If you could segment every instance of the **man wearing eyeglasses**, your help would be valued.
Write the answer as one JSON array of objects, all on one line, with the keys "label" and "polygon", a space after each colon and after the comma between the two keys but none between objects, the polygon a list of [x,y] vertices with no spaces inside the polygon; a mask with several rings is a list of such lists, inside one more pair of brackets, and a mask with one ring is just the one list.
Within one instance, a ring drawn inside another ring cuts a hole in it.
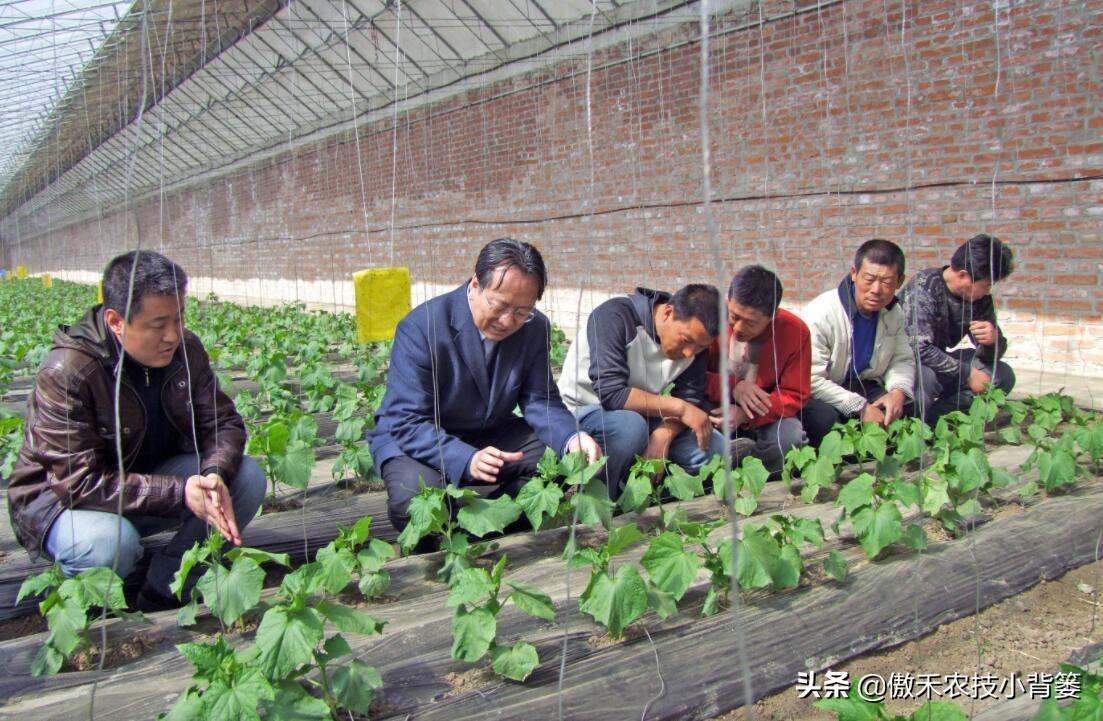
[{"label": "man wearing eyeglasses", "polygon": [[905,280],[905,256],[899,246],[887,240],[873,239],[862,244],[858,249],[850,272],[837,287],[818,296],[806,308],[804,318],[811,332],[812,346],[811,387],[812,398],[804,408],[803,423],[810,443],[817,446],[834,424],[859,416],[863,422],[878,423],[886,427],[900,417],[913,414],[912,396],[916,370],[914,358],[904,327],[904,314],[895,294]]},{"label": "man wearing eyeglasses", "polygon": [[530,244],[505,237],[488,243],[480,252],[472,278],[463,285],[412,310],[398,325],[392,351],[387,390],[369,438],[374,461],[387,489],[389,518],[397,531],[409,522],[408,505],[421,486],[466,485],[494,485],[491,495],[515,494],[534,472],[546,446],[560,453],[582,451],[591,462],[601,457],[601,449],[587,433],[576,433],[575,419],[563,404],[550,372],[550,322],[534,307],[545,289],[547,274],[540,252]]}]

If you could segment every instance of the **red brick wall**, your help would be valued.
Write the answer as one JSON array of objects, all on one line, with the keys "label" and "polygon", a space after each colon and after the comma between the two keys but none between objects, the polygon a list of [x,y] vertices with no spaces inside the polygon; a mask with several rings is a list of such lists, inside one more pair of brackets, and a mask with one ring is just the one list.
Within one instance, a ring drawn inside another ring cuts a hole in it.
[{"label": "red brick wall", "polygon": [[[617,293],[639,284],[670,288],[692,280],[722,282],[737,266],[754,259],[779,269],[789,305],[798,306],[838,281],[858,243],[876,235],[900,242],[913,269],[947,261],[954,246],[977,232],[993,232],[1017,252],[1017,273],[996,289],[1019,359],[1030,364],[1061,362],[1103,374],[1103,178],[1103,0],[1000,3],[998,19],[990,2],[927,0],[905,4],[853,0],[747,27],[748,16],[716,17],[710,48],[710,119],[718,249],[710,245],[701,208],[698,27],[692,23],[615,44],[594,54],[588,135],[584,52],[545,69],[465,92],[399,116],[397,178],[392,179],[392,130],[390,120],[360,127],[361,177],[350,133],[298,148],[213,181],[37,238],[10,240],[12,260],[39,270],[96,269],[139,234],[144,247],[162,248],[197,276],[330,282],[366,265],[409,264],[415,282],[452,284],[468,274],[481,243],[508,233],[534,242],[545,252],[554,285]],[[390,229],[392,180],[395,186],[393,243]]]}]

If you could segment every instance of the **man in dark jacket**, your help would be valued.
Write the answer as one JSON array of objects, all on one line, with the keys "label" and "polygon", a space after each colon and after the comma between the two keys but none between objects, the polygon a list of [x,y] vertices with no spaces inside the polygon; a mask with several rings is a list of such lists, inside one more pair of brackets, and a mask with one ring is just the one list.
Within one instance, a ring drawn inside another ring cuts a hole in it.
[{"label": "man in dark jacket", "polygon": [[201,341],[182,326],[187,277],[181,268],[157,252],[133,251],[111,260],[103,276],[104,305],[91,308],[76,325],[59,328],[29,400],[24,442],[8,488],[9,510],[18,540],[32,555],[53,558],[69,576],[97,566],[113,567],[122,578],[128,576],[142,556],[141,537],[179,526],[180,530],[152,560],[136,604],[144,611],[176,606],[168,588],[186,550],[207,535],[208,524],[218,529],[227,540],[240,545],[240,531],[259,509],[267,483],[257,462],[242,455],[246,438],[243,422],[230,399],[220,390]]},{"label": "man in dark jacket", "polygon": [[[979,234],[957,248],[952,257],[950,265],[922,270],[902,289],[901,300],[905,307],[905,328],[916,348],[919,364],[914,394],[926,421],[932,424],[943,414],[958,409],[968,409],[975,395],[991,383],[1008,393],[1014,387],[1015,377],[1011,367],[1000,360],[1008,344],[997,324],[995,308],[991,295],[992,286],[1010,274],[1013,266],[1013,252],[995,237]],[[967,335],[976,347],[953,350]]]}]

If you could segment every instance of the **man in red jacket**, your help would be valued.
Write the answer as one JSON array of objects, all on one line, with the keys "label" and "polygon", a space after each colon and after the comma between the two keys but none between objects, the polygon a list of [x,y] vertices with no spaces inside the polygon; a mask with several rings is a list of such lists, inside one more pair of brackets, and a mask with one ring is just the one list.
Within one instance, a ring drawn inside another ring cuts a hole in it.
[{"label": "man in red jacket", "polygon": [[[779,473],[789,449],[805,444],[806,438],[798,415],[810,397],[811,357],[810,333],[804,322],[794,314],[779,308],[782,295],[782,285],[774,273],[759,265],[749,265],[739,270],[732,279],[727,296],[728,315],[728,362],[731,422],[736,437],[749,439],[755,446],[754,455],[760,458],[772,475]],[[712,403],[719,404],[721,399],[720,349],[718,339],[710,347],[707,396]],[[723,419],[718,408],[712,415],[714,425],[721,428]]]}]

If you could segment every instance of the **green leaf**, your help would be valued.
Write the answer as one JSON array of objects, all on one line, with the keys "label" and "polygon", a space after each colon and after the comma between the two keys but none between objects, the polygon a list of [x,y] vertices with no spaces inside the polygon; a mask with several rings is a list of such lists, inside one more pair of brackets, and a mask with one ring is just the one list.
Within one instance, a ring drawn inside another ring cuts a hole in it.
[{"label": "green leaf", "polygon": [[286,553],[274,553],[259,549],[242,546],[240,547],[235,547],[226,553],[224,557],[231,562],[241,558],[249,558],[258,564],[262,564],[266,562],[272,562],[285,567],[291,567],[289,555]]},{"label": "green leaf", "polygon": [[554,622],[556,618],[556,611],[554,603],[549,596],[535,586],[521,582],[507,581],[506,583],[513,591],[510,597],[514,604],[522,611],[532,616]]},{"label": "green leaf", "polygon": [[1073,455],[1059,448],[1055,448],[1051,451],[1039,454],[1038,461],[1039,478],[1046,490],[1051,491],[1072,483],[1078,474],[1077,463]]},{"label": "green leaf", "polygon": [[511,647],[499,646],[495,645],[492,649],[492,669],[499,675],[519,682],[524,681],[540,662],[535,647],[525,642],[520,642]]},{"label": "green leaf", "polygon": [[335,548],[335,541],[318,550],[315,561],[321,566],[324,589],[330,593],[338,593],[352,581],[352,574],[358,564],[357,559],[348,548]]},{"label": "green leaf", "polygon": [[[322,700],[308,694],[298,681],[282,681],[277,687],[274,701],[266,705],[266,721],[330,721],[332,713],[328,705]],[[202,716],[187,716],[188,721]]]},{"label": "green leaf", "polygon": [[377,598],[381,596],[389,589],[391,581],[390,574],[386,571],[382,571],[368,572],[363,574],[359,581],[358,587],[362,595],[370,599]]},{"label": "green leaf", "polygon": [[54,647],[64,656],[70,655],[81,643],[83,634],[88,624],[86,608],[81,606],[78,602],[70,598],[61,598],[46,614],[50,633],[45,643]]},{"label": "green leaf", "polygon": [[906,507],[919,506],[921,501],[921,495],[919,487],[916,483],[899,479],[891,482],[890,487],[890,496]]},{"label": "green leaf", "polygon": [[361,549],[357,555],[357,560],[360,566],[362,573],[366,571],[379,571],[387,561],[396,557],[395,551],[391,544],[377,538],[373,538],[369,542],[367,546]]},{"label": "green leaf", "polygon": [[323,639],[324,623],[321,613],[309,607],[298,611],[291,611],[281,606],[274,606],[265,613],[256,632],[255,641],[261,652],[258,661],[266,676],[271,679],[283,679],[302,664],[310,663],[314,647]]},{"label": "green leaf", "polygon": [[694,580],[701,565],[700,557],[694,552],[685,550],[681,536],[672,532],[665,532],[652,540],[648,550],[641,559],[641,564],[647,571],[652,581],[659,589],[672,595],[675,600],[680,600]]},{"label": "green leaf", "polygon": [[824,562],[824,569],[828,576],[841,583],[845,581],[848,575],[848,565],[845,557],[839,550],[831,550]]},{"label": "green leaf", "polygon": [[558,478],[559,474],[559,461],[556,452],[549,447],[545,447],[543,454],[537,465],[537,475],[544,481],[552,482]]},{"label": "green leaf", "polygon": [[745,590],[773,586],[781,551],[780,546],[764,525],[746,524],[743,530],[743,538],[738,541],[735,574],[741,587]]},{"label": "green leaf", "polygon": [[53,675],[57,673],[61,668],[64,661],[64,655],[51,645],[48,643],[41,645],[32,662],[31,671],[33,676]]},{"label": "green leaf", "polygon": [[648,603],[648,607],[656,612],[659,617],[664,620],[673,616],[677,613],[677,604],[672,594],[662,590],[650,583],[647,584]]},{"label": "green leaf", "polygon": [[336,634],[327,639],[323,645],[325,660],[325,664],[353,653],[352,649],[342,634]]},{"label": "green leaf", "polygon": [[927,477],[922,481],[923,494],[923,498],[921,506],[922,510],[929,515],[936,515],[945,505],[950,503],[950,498],[948,492],[948,483],[944,480]]},{"label": "green leaf", "polygon": [[461,605],[456,608],[452,623],[453,631],[453,641],[451,654],[453,659],[474,662],[482,658],[487,652],[496,635],[496,620],[494,614],[484,608],[476,608],[469,612]]},{"label": "green leaf", "polygon": [[754,514],[758,506],[757,498],[745,496],[740,496],[735,500],[734,507],[736,512],[743,516],[750,516]]},{"label": "green leaf", "polygon": [[366,613],[340,604],[328,601],[321,601],[316,604],[315,608],[338,629],[343,632],[370,635],[381,633],[385,622]]},{"label": "green leaf", "polygon": [[183,657],[193,664],[197,670],[197,675],[210,679],[213,675],[218,673],[222,664],[228,659],[233,657],[233,649],[221,636],[215,643],[187,643],[177,644],[176,647]]},{"label": "green leaf", "polygon": [[817,701],[812,704],[817,708],[836,713],[839,721],[880,721],[884,718],[881,704],[875,704],[862,700],[857,693],[851,693],[845,697],[828,698]]},{"label": "green leaf", "polygon": [[742,460],[739,471],[742,481],[741,494],[749,494],[755,498],[761,494],[769,477],[769,472],[759,458],[748,456]]},{"label": "green leaf", "polygon": [[450,589],[447,601],[449,607],[459,606],[463,604],[476,604],[485,600],[494,592],[494,586],[487,571],[481,568],[467,568],[455,573],[450,582]]},{"label": "green leaf", "polygon": [[274,699],[275,695],[274,689],[258,668],[244,668],[229,686],[223,681],[212,682],[203,694],[204,718],[213,720],[259,720],[258,707],[261,699]]},{"label": "green leaf", "polygon": [[836,466],[828,457],[821,455],[805,471],[802,475],[806,485],[802,491],[802,500],[808,503],[814,502],[819,488],[833,484],[836,479]]},{"label": "green leaf", "polygon": [[615,556],[631,545],[646,537],[634,522],[616,528],[610,532],[604,548],[609,557]]},{"label": "green leaf", "polygon": [[614,579],[605,572],[597,572],[592,578],[588,588],[589,594],[585,600],[580,603],[581,610],[590,615],[599,623],[606,627],[614,639],[620,638],[625,627],[644,614],[648,607],[648,598],[646,585],[634,566],[625,565],[620,567]]},{"label": "green leaf", "polygon": [[670,495],[678,500],[687,501],[704,494],[703,479],[698,475],[689,473],[676,464],[669,464],[667,472],[663,479],[662,486]]},{"label": "green leaf", "polygon": [[192,688],[180,696],[167,714],[157,716],[158,721],[192,721],[203,718],[203,701],[199,692]]},{"label": "green leaf", "polygon": [[493,532],[501,532],[510,524],[517,520],[522,515],[522,508],[510,496],[501,496],[493,500],[477,498],[470,501],[458,511],[457,518],[460,526],[477,537],[482,537]]},{"label": "green leaf", "polygon": [[56,565],[42,573],[29,577],[22,583],[17,596],[16,604],[20,603],[25,597],[39,595],[50,589],[58,587],[64,581],[64,577],[58,565]]},{"label": "green leaf", "polygon": [[971,448],[967,453],[953,452],[951,462],[956,471],[959,482],[957,489],[959,493],[967,493],[979,488],[983,489],[987,486],[990,476],[989,464],[983,450],[976,448]]},{"label": "green leaf", "polygon": [[778,589],[794,587],[798,585],[803,567],[803,562],[798,549],[790,543],[782,543],[780,547],[780,551],[773,579],[773,588]]},{"label": "green leaf", "polygon": [[909,717],[909,721],[968,721],[968,717],[957,704],[944,701],[929,701],[920,707]]},{"label": "green leaf", "polygon": [[928,538],[926,533],[921,525],[913,523],[907,526],[902,537],[902,541],[905,545],[914,550],[925,550],[928,546]]},{"label": "green leaf", "polygon": [[597,479],[590,480],[581,493],[575,493],[571,500],[571,505],[577,514],[578,522],[588,526],[595,526],[599,524],[607,529],[612,527],[612,513],[614,505],[609,498],[605,483]]},{"label": "green leaf", "polygon": [[177,625],[181,627],[187,627],[195,624],[198,611],[198,603],[197,598],[193,596],[188,603],[181,607],[177,616]]},{"label": "green leaf", "polygon": [[853,517],[859,508],[871,505],[874,495],[874,486],[875,480],[873,476],[867,473],[862,473],[844,486],[838,495],[837,504],[843,506],[849,516]]},{"label": "green leaf", "polygon": [[273,466],[274,473],[278,481],[294,488],[305,489],[309,483],[315,460],[314,449],[312,445],[306,441],[297,439],[289,442],[283,455],[277,457]]},{"label": "green leaf", "polygon": [[632,472],[629,476],[622,492],[616,503],[625,512],[639,511],[648,505],[653,491],[651,479],[648,474]]},{"label": "green leaf", "polygon": [[851,517],[855,532],[863,548],[870,559],[874,558],[883,549],[892,543],[901,539],[903,535],[902,520],[901,514],[895,504],[890,502],[881,503],[876,509],[864,507]]},{"label": "green leaf", "polygon": [[829,463],[837,464],[842,463],[843,457],[843,438],[838,431],[829,431],[820,442],[820,447],[817,453],[817,458],[826,458]]},{"label": "green leaf", "polygon": [[238,620],[247,611],[257,605],[260,599],[265,573],[252,558],[243,557],[235,561],[229,572],[220,564],[212,565],[196,584],[196,590],[202,595],[204,604],[224,623],[231,624]]},{"label": "green leaf", "polygon": [[554,481],[546,484],[540,476],[533,476],[520,490],[516,498],[517,504],[521,507],[534,530],[539,530],[545,517],[555,516],[563,497],[562,489]]},{"label": "green leaf", "polygon": [[1036,495],[1039,490],[1038,484],[1034,482],[1029,482],[1019,489],[1018,493],[1021,497],[1026,498]]},{"label": "green leaf", "polygon": [[1076,439],[1078,444],[1082,450],[1090,456],[1093,462],[1098,464],[1103,456],[1103,421],[1096,421],[1090,425],[1082,428],[1077,432]]},{"label": "green leaf", "polygon": [[996,489],[1006,488],[1017,480],[1005,469],[1000,467],[991,467],[991,488]]},{"label": "green leaf", "polygon": [[95,567],[84,571],[77,575],[75,579],[79,584],[79,594],[78,603],[86,607],[95,606],[104,606],[112,610],[125,609],[126,605],[123,589],[123,580],[109,567]]},{"label": "green leaf", "polygon": [[1017,445],[1021,444],[1022,440],[1022,433],[1020,427],[1014,425],[1000,429],[997,434],[1001,441],[1006,444]]},{"label": "green leaf", "polygon": [[349,664],[341,666],[334,670],[330,677],[331,688],[340,706],[360,714],[368,715],[374,696],[375,690],[383,685],[382,678],[376,669],[357,659],[353,659]]}]

